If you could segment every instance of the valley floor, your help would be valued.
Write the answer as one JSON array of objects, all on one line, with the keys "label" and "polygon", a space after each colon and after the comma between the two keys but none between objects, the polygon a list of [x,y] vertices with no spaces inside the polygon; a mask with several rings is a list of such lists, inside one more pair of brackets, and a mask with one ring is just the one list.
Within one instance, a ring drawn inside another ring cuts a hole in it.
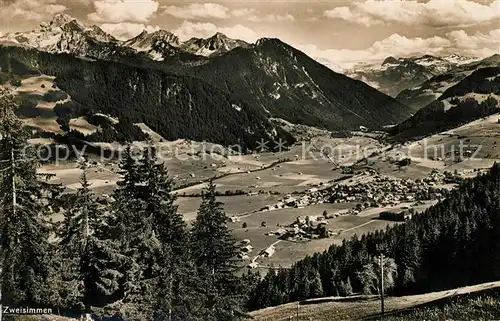
[{"label": "valley floor", "polygon": [[[341,244],[343,240],[399,223],[377,219],[381,211],[401,211],[410,207],[422,212],[437,201],[426,201],[419,205],[410,202],[361,210],[357,215],[343,215],[357,206],[358,202],[308,204],[304,206],[288,207],[270,210],[262,209],[278,204],[287,197],[298,198],[309,193],[310,189],[321,189],[332,185],[334,180],[344,180],[338,183],[349,186],[364,184],[374,178],[365,170],[373,170],[380,175],[396,179],[422,180],[435,172],[442,173],[456,171],[464,177],[476,176],[479,170],[489,168],[494,162],[500,160],[497,140],[500,141],[498,115],[494,115],[448,132],[411,143],[392,147],[370,137],[357,136],[342,139],[319,136],[309,138],[287,150],[277,153],[264,152],[247,155],[224,156],[217,154],[199,154],[203,144],[184,140],[165,143],[169,150],[175,151],[177,156],[169,158],[166,162],[170,174],[181,188],[177,190],[179,210],[187,222],[194,221],[201,199],[199,195],[210,177],[217,177],[214,181],[220,193],[237,193],[231,196],[221,196],[217,199],[224,203],[226,214],[234,220],[228,224],[238,241],[249,240],[252,247],[242,266],[255,262],[261,273],[266,273],[270,268],[287,267],[308,255],[326,250],[333,244]],[[337,217],[328,218],[328,228],[334,232],[334,236],[323,239],[315,239],[303,242],[281,241],[278,236],[270,233],[283,227],[290,226],[298,217],[321,216],[324,211]],[[119,177],[116,160],[102,162],[96,158],[97,165],[89,171],[89,180],[97,195],[111,194]],[[78,179],[80,172],[75,163],[62,163],[55,165],[46,165],[39,171],[57,174],[54,181],[60,183],[70,191],[75,191],[79,186]],[[471,144],[482,144],[482,148],[474,158],[457,161],[452,161],[452,146],[458,146],[461,141]],[[356,164],[356,172],[366,174],[346,175],[340,167]],[[409,166],[399,167],[394,161],[408,156],[412,161]],[[269,257],[258,256],[262,250],[267,249],[272,245],[276,252]],[[425,150],[441,149],[441,145],[444,149],[444,154],[435,156]],[[452,189],[453,184],[438,186]],[[55,221],[63,217],[54,217]],[[197,154],[203,157],[192,157]],[[225,150],[220,146],[217,150]]]}]

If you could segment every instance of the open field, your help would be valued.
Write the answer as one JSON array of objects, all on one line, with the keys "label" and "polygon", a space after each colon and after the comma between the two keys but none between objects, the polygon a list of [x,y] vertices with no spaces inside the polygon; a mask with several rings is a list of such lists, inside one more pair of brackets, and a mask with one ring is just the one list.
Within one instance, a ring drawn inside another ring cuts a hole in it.
[{"label": "open field", "polygon": [[[245,213],[257,211],[266,205],[274,203],[278,201],[280,197],[279,195],[259,195],[249,196],[245,195],[225,196],[218,197],[217,200],[223,203],[227,216],[234,216],[245,215]],[[198,208],[201,202],[201,197],[178,197],[177,203],[179,206],[179,212],[183,214],[186,221],[190,221],[195,219]],[[242,218],[242,222],[247,220]]]},{"label": "open field", "polygon": [[[298,307],[300,320],[325,321],[356,320],[380,320],[380,301],[378,297],[374,296],[354,296],[345,298],[341,297],[334,297],[308,300],[297,303],[291,303],[276,307],[267,308],[262,310],[251,312],[252,320],[265,321],[288,321],[291,315],[295,319]],[[403,297],[386,297],[385,302],[386,313],[390,314],[393,312],[412,308],[435,301],[462,295],[500,288],[500,282],[487,283],[450,290]]]},{"label": "open field", "polygon": [[[496,114],[472,122],[459,127],[439,134],[433,135],[421,140],[407,144],[400,148],[400,152],[405,155],[410,155],[413,157],[423,159],[427,158],[426,165],[434,160],[436,165],[440,164],[448,170],[456,170],[461,171],[482,168],[490,168],[494,162],[500,160],[500,115]],[[465,157],[464,161],[458,162],[461,148]]]}]

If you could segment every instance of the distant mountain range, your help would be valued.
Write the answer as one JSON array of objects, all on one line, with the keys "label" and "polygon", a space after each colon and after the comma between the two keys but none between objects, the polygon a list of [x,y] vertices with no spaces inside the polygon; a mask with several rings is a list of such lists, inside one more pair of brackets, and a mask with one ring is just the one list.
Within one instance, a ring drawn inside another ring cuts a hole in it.
[{"label": "distant mountain range", "polygon": [[457,84],[476,70],[489,67],[495,67],[500,65],[500,55],[498,54],[481,60],[477,60],[466,64],[460,64],[442,74],[440,74],[429,79],[417,86],[402,91],[396,98],[396,99],[409,107],[411,111],[418,111],[440,97],[447,89]]},{"label": "distant mountain range", "polygon": [[219,33],[207,39],[194,38],[182,43],[169,31],[145,32],[127,41],[119,41],[96,26],[86,27],[68,15],[57,15],[52,21],[33,31],[8,34],[0,38],[0,62],[3,78],[26,77],[42,73],[56,77],[57,86],[72,97],[71,101],[58,107],[58,113],[63,123],[70,117],[86,117],[91,120],[94,113],[101,113],[120,118],[121,127],[113,127],[111,131],[133,131],[123,124],[144,123],[167,139],[185,138],[199,140],[210,140],[217,143],[231,144],[243,142],[251,149],[261,139],[270,140],[289,139],[289,135],[276,125],[270,122],[269,118],[281,118],[294,123],[323,127],[332,130],[350,130],[364,126],[374,128],[403,121],[410,116],[409,110],[401,103],[361,82],[337,73],[315,61],[300,51],[276,39],[261,39],[254,44],[229,38]]},{"label": "distant mountain range", "polygon": [[389,57],[380,65],[359,65],[350,70],[346,70],[344,73],[352,78],[361,80],[381,91],[395,98],[403,90],[418,86],[430,78],[443,74],[458,66],[466,64],[478,60],[477,58],[471,58],[455,55],[440,57],[425,55],[421,57],[399,58]]},{"label": "distant mountain range", "polygon": [[[495,67],[488,67],[475,70],[454,85],[450,86],[435,100],[420,110],[412,117],[391,129],[392,139],[400,141],[423,138],[429,135],[451,129],[475,120],[484,117],[500,112],[500,64]],[[444,83],[446,77],[453,77],[444,74],[441,79]],[[434,82],[439,82],[436,78]]]},{"label": "distant mountain range", "polygon": [[9,33],[0,38],[0,44],[18,45],[35,48],[52,53],[66,53],[95,58],[115,60],[121,55],[129,55],[133,52],[144,53],[150,58],[157,61],[162,61],[169,57],[179,55],[183,53],[209,57],[225,53],[237,47],[249,48],[249,44],[241,40],[231,39],[220,32],[207,39],[199,38],[193,38],[181,43],[178,37],[169,31],[161,30],[150,33],[144,31],[135,37],[126,41],[120,41],[105,32],[99,27],[95,25],[88,27],[79,22],[74,18],[65,14],[58,14],[48,23],[41,24],[39,28],[26,32]]}]

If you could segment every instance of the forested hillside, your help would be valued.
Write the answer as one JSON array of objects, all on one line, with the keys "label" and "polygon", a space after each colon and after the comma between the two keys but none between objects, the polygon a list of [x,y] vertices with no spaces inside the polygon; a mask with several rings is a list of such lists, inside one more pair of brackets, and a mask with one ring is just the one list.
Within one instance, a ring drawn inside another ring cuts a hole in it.
[{"label": "forested hillside", "polygon": [[260,39],[256,45],[248,48],[237,48],[222,56],[216,57],[202,65],[187,69],[187,71],[229,92],[253,105],[267,110],[273,117],[282,118],[293,123],[322,127],[332,130],[357,129],[361,125],[373,128],[397,123],[409,117],[410,113],[405,106],[388,96],[370,87],[364,83],[339,74],[320,64],[298,50],[277,39]]},{"label": "forested hillside", "polygon": [[413,294],[453,288],[500,279],[500,271],[497,267],[500,263],[500,164],[495,164],[487,174],[466,181],[445,200],[416,216],[406,223],[386,230],[372,233],[346,241],[341,246],[333,245],[326,252],[309,257],[297,263],[289,270],[268,273],[252,295],[249,306],[252,310],[310,298],[326,296],[347,295],[358,292],[377,293],[378,286],[375,275],[374,257],[384,253],[387,262],[388,284],[393,286],[392,295]]}]

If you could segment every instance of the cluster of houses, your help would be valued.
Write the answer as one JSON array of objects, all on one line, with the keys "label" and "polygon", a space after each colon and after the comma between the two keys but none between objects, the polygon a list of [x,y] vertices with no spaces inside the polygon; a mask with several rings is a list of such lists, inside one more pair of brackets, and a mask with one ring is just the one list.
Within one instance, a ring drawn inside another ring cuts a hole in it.
[{"label": "cluster of houses", "polygon": [[251,242],[249,239],[245,239],[241,241],[240,246],[240,253],[238,254],[238,258],[242,260],[244,260],[249,259],[249,255],[253,250],[253,245],[252,247]]},{"label": "cluster of houses", "polygon": [[440,199],[445,196],[447,189],[436,187],[440,184],[456,182],[461,178],[459,174],[455,173],[441,173],[435,170],[427,178],[414,180],[410,179],[401,179],[390,176],[380,175],[375,172],[367,171],[363,176],[369,178],[369,180],[353,184],[337,184],[320,190],[316,187],[309,189],[305,195],[296,196],[288,195],[283,199],[274,204],[267,205],[260,210],[263,211],[268,211],[285,208],[303,208],[309,205],[325,203],[359,203],[359,205],[353,210],[351,214],[355,214],[367,207],[390,206],[396,206],[404,202],[416,202],[426,200]]},{"label": "cluster of houses", "polygon": [[319,199],[314,195],[318,192],[318,188],[312,188],[307,191],[307,194],[295,197],[291,195],[288,195],[283,199],[274,204],[267,205],[260,210],[263,211],[268,211],[285,208],[303,208],[306,206],[313,204],[319,204],[324,203],[324,199]]},{"label": "cluster of houses", "polygon": [[445,190],[435,186],[444,181],[440,178],[436,177],[431,177],[421,180],[401,179],[388,176],[375,174],[372,181],[360,183],[352,185],[336,185],[323,191],[324,200],[331,203],[358,202],[374,207],[383,206],[393,206],[398,205],[403,202],[413,202],[426,200],[439,199],[444,196]]},{"label": "cluster of houses", "polygon": [[433,170],[430,175],[422,180],[424,182],[432,185],[441,183],[454,184],[460,183],[465,178],[463,173],[445,171],[442,173],[436,170]]},{"label": "cluster of houses", "polygon": [[300,216],[290,225],[286,227],[282,227],[274,231],[267,233],[270,235],[275,235],[281,239],[299,242],[300,241],[306,241],[312,239],[323,238],[327,238],[333,235],[332,231],[328,227],[328,223],[326,216],[315,216],[312,215],[308,216]]}]

